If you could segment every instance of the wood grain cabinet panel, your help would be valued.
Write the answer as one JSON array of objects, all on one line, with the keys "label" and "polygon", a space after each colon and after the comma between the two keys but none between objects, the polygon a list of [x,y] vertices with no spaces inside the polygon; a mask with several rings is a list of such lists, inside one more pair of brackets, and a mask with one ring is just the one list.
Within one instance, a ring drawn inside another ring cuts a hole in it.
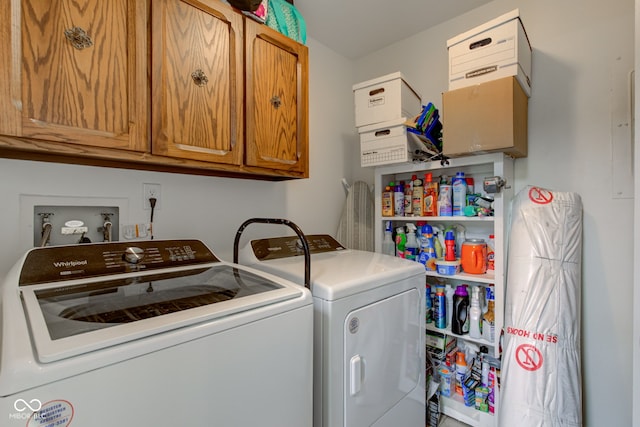
[{"label": "wood grain cabinet panel", "polygon": [[4,3],[0,12],[10,43],[3,45],[2,49],[10,48],[8,59],[0,70],[5,78],[0,84],[2,118],[0,130],[3,134],[82,145],[148,152],[147,129],[148,122],[145,55],[146,45],[146,12],[137,0],[23,0]]},{"label": "wood grain cabinet panel", "polygon": [[180,0],[162,0],[153,2],[152,37],[152,101],[152,153],[162,155],[218,163],[241,164],[243,149],[243,71],[242,48],[243,33],[242,16],[228,8],[212,8],[216,3]]},{"label": "wood grain cabinet panel", "polygon": [[246,164],[250,165],[301,173],[308,177],[308,52],[306,47],[260,24],[247,20],[246,25],[246,126]]},{"label": "wood grain cabinet panel", "polygon": [[308,177],[308,47],[246,17],[221,0],[0,0],[0,157],[106,166],[193,174],[277,180]]}]

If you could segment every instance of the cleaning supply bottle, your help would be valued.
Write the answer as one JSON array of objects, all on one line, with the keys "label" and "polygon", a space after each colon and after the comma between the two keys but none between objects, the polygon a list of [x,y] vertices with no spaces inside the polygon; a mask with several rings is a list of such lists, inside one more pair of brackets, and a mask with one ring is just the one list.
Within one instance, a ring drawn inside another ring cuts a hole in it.
[{"label": "cleaning supply bottle", "polygon": [[443,258],[444,254],[443,246],[441,242],[439,232],[434,232],[434,245],[436,253],[436,258],[440,259]]},{"label": "cleaning supply bottle", "polygon": [[452,216],[452,186],[446,183],[440,183],[439,188],[439,194],[437,203],[438,211],[438,216]]},{"label": "cleaning supply bottle", "polygon": [[426,315],[425,322],[428,323],[432,323],[432,304],[431,285],[427,284],[426,283],[425,292],[425,317]]},{"label": "cleaning supply bottle", "polygon": [[412,206],[412,196],[413,198],[412,184],[405,183],[404,186],[404,196],[403,200],[404,204],[404,216],[411,216],[413,215]]},{"label": "cleaning supply bottle", "polygon": [[487,245],[487,270],[494,270],[495,268],[495,238],[493,234],[492,233],[489,237]]},{"label": "cleaning supply bottle", "polygon": [[436,288],[436,292],[433,304],[433,318],[436,328],[441,329],[446,329],[446,308],[447,306],[445,293],[443,287],[439,286]]},{"label": "cleaning supply bottle", "polygon": [[452,333],[459,335],[467,334],[469,331],[469,321],[468,317],[469,297],[466,289],[466,285],[457,285],[453,301],[452,321],[451,328]]},{"label": "cleaning supply bottle", "polygon": [[404,257],[409,260],[416,261],[417,259],[419,248],[417,240],[416,231],[416,226],[412,223],[406,223],[406,231],[405,255]]},{"label": "cleaning supply bottle", "polygon": [[425,176],[424,188],[423,209],[423,216],[438,216],[438,182],[433,181],[432,173],[426,173]]},{"label": "cleaning supply bottle", "polygon": [[395,244],[392,238],[392,225],[391,221],[386,221],[385,231],[384,238],[383,238],[381,251],[384,254],[395,256]]},{"label": "cleaning supply bottle", "polygon": [[413,181],[412,210],[414,216],[423,216],[424,214],[423,210],[424,204],[424,190],[423,181],[416,177]]},{"label": "cleaning supply bottle", "polygon": [[394,215],[394,192],[391,184],[386,186],[382,194],[382,216],[389,217]]},{"label": "cleaning supply bottle", "polygon": [[445,233],[445,244],[444,261],[456,261],[455,246],[455,236],[453,231],[450,230]]},{"label": "cleaning supply bottle", "polygon": [[404,216],[404,185],[401,183],[396,183],[394,187],[394,216]]},{"label": "cleaning supply bottle", "polygon": [[470,305],[468,317],[469,317],[469,336],[472,338],[478,339],[482,338],[482,331],[481,327],[482,317],[482,312],[480,307],[479,294],[480,287],[475,285],[472,289],[471,307]]},{"label": "cleaning supply bottle", "polygon": [[454,298],[455,290],[450,284],[445,285],[446,307],[446,327],[450,329],[452,324],[453,302]]},{"label": "cleaning supply bottle", "polygon": [[495,301],[494,292],[492,287],[487,287],[486,291],[487,305],[487,310],[483,316],[483,338],[488,341],[494,342],[495,338]]},{"label": "cleaning supply bottle", "polygon": [[466,362],[465,353],[462,351],[458,351],[456,354],[456,385],[455,387],[456,393],[462,395],[463,393],[462,389],[462,385],[467,375],[468,367]]},{"label": "cleaning supply bottle", "polygon": [[436,259],[436,253],[434,243],[434,239],[432,226],[428,224],[422,226],[422,230],[420,241],[420,253],[418,257],[418,261],[424,265],[426,270],[431,271],[436,271],[436,265],[435,263]]},{"label": "cleaning supply bottle", "polygon": [[405,245],[407,240],[406,235],[404,229],[404,227],[399,227],[397,228],[396,229],[396,237],[395,241],[396,245],[396,256],[403,258],[405,257]]},{"label": "cleaning supply bottle", "polygon": [[464,209],[466,205],[467,187],[464,172],[457,172],[455,177],[452,180],[452,210],[453,216],[464,216]]}]

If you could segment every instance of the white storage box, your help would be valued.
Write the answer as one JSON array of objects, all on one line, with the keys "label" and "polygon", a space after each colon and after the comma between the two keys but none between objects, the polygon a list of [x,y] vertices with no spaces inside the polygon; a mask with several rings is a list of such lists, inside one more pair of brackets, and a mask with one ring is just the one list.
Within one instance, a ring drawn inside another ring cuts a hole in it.
[{"label": "white storage box", "polygon": [[371,80],[357,84],[353,86],[355,106],[355,123],[358,128],[369,125],[395,120],[404,117],[411,117],[419,113],[421,109],[421,99],[418,93],[407,83],[400,71]]},{"label": "white storage box", "polygon": [[449,56],[449,91],[509,76],[516,76],[527,96],[531,96],[531,62],[532,50],[526,33],[519,16],[519,10],[516,9],[497,18],[448,40],[447,45]]},{"label": "white storage box", "polygon": [[361,166],[364,167],[406,162],[410,162],[417,158],[421,158],[436,154],[416,135],[408,131],[405,124],[406,118],[402,118],[395,120],[362,127],[358,128],[360,135],[361,157]]}]

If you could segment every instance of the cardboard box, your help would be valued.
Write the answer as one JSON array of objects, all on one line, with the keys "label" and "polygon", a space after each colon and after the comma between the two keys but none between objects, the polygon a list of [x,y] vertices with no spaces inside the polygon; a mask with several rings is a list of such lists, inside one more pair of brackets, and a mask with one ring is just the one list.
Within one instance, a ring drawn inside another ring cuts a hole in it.
[{"label": "cardboard box", "polygon": [[397,72],[357,84],[353,86],[355,107],[355,123],[358,128],[379,123],[395,120],[404,117],[411,117],[421,111],[421,99],[419,95],[407,82],[402,73]]},{"label": "cardboard box", "polygon": [[447,354],[456,348],[457,342],[456,337],[432,330],[426,330],[425,341],[427,350],[431,356],[437,360],[444,360]]},{"label": "cardboard box", "polygon": [[493,152],[504,152],[514,157],[527,157],[528,98],[515,77],[507,77],[443,93],[442,111],[443,133],[443,154],[450,157]]},{"label": "cardboard box", "polygon": [[449,91],[488,81],[510,76],[516,76],[528,97],[531,95],[531,64],[532,50],[524,27],[519,17],[519,10],[517,9],[448,40],[447,45],[449,53]]}]

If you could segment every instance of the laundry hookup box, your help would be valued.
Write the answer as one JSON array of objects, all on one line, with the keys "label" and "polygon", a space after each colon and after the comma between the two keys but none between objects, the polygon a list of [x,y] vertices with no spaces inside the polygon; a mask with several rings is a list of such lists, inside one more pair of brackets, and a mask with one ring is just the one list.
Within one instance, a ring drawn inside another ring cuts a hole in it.
[{"label": "laundry hookup box", "polygon": [[358,128],[399,119],[405,117],[411,117],[420,112],[421,106],[421,96],[409,84],[401,72],[396,72],[384,76],[353,85],[355,109],[355,123]]},{"label": "laundry hookup box", "polygon": [[449,60],[449,91],[488,81],[510,76],[516,76],[527,96],[531,96],[532,49],[526,32],[519,15],[519,10],[515,9],[488,22],[456,36],[447,41]]}]

